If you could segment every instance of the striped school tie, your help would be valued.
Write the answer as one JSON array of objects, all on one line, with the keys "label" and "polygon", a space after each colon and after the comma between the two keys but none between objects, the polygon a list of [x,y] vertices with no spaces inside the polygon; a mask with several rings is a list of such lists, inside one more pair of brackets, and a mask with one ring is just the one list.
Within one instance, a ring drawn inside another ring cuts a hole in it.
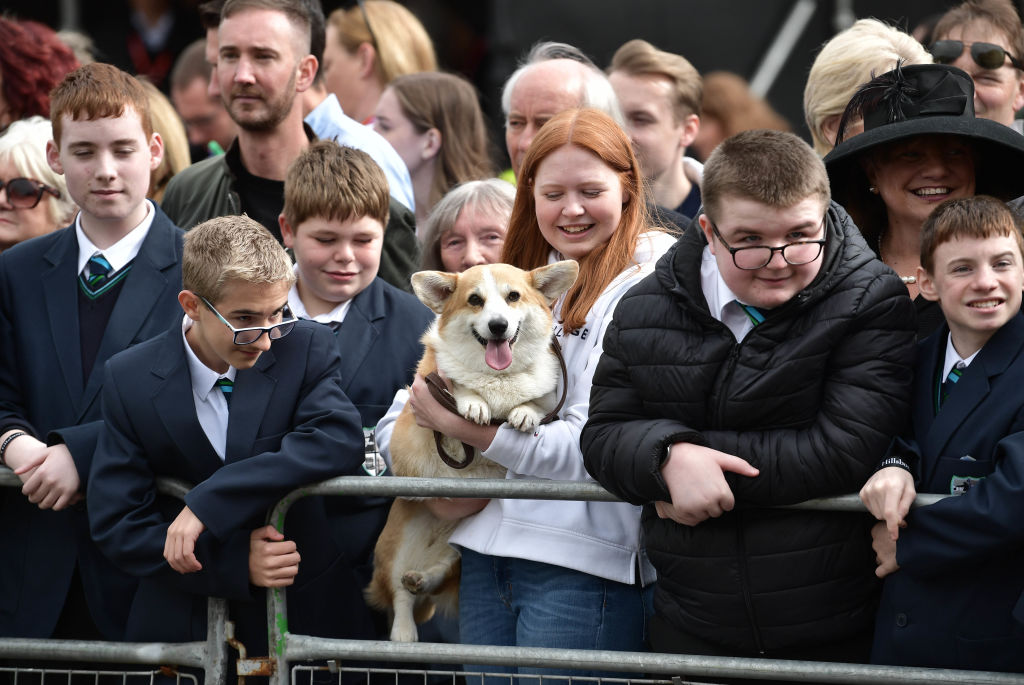
[{"label": "striped school tie", "polygon": [[940,406],[945,403],[956,384],[960,379],[963,373],[963,369],[958,366],[954,366],[950,371],[946,378],[941,385],[940,402]]},{"label": "striped school tie", "polygon": [[94,300],[106,293],[126,276],[133,264],[128,264],[118,272],[113,272],[112,266],[109,262],[101,253],[97,252],[89,258],[86,266],[82,271],[79,277],[79,284],[82,291],[89,299]]},{"label": "striped school tie", "polygon": [[234,382],[230,379],[226,377],[220,377],[215,383],[215,387],[218,387],[223,393],[228,406],[230,408]]},{"label": "striped school tie", "polygon": [[764,314],[757,308],[735,300],[736,304],[740,307],[750,320],[755,327],[760,324],[765,320]]}]

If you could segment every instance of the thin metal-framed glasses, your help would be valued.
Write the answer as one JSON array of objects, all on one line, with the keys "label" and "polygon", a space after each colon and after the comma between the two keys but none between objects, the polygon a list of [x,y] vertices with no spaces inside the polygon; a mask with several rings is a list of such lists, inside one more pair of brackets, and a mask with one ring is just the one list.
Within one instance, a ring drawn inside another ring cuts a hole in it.
[{"label": "thin metal-framed glasses", "polygon": [[13,207],[21,209],[31,209],[37,206],[44,194],[49,194],[59,200],[61,196],[60,191],[39,181],[23,177],[17,177],[5,181],[0,178],[0,190],[6,189],[7,202]]},{"label": "thin metal-framed glasses", "polygon": [[786,263],[796,266],[807,264],[818,259],[826,242],[826,238],[797,241],[774,247],[764,246],[732,247],[723,238],[713,221],[710,221],[715,236],[730,253],[735,266],[742,270],[755,270],[760,269],[768,265],[776,252],[780,253]]},{"label": "thin metal-framed glasses", "polygon": [[[265,332],[271,340],[277,340],[289,334],[294,328],[297,319],[291,318],[274,325],[265,327],[256,327],[236,328],[229,323],[206,298],[200,295],[199,297],[203,302],[233,333],[233,344],[242,346],[256,343]],[[286,304],[282,314],[291,317],[291,313]]]}]

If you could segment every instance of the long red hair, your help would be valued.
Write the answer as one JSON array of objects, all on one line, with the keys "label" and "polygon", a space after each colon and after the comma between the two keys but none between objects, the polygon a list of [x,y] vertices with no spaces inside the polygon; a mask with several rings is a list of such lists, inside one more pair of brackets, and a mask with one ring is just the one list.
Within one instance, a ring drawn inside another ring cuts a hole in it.
[{"label": "long red hair", "polygon": [[643,179],[628,136],[610,116],[597,109],[585,108],[563,111],[546,123],[533,141],[524,158],[518,180],[518,187],[502,254],[503,262],[528,270],[547,264],[551,247],[541,234],[537,220],[534,190],[535,176],[540,163],[555,150],[567,145],[574,145],[595,155],[618,175],[623,187],[624,204],[619,224],[608,242],[581,259],[579,277],[567,294],[561,311],[563,327],[568,334],[583,327],[588,313],[600,295],[615,278],[635,262],[634,257],[639,235],[647,229],[649,220],[644,199]]}]

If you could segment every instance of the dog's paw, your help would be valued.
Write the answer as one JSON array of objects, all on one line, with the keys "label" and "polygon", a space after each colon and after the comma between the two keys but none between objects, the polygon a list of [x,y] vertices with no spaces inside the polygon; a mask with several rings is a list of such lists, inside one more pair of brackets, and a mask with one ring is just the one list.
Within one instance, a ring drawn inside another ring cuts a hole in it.
[{"label": "dog's paw", "polygon": [[467,419],[481,425],[488,425],[491,419],[491,414],[489,406],[480,399],[471,399],[464,402],[464,406],[460,407],[460,413]]},{"label": "dog's paw", "polygon": [[390,632],[390,640],[397,642],[418,642],[418,631],[414,620],[410,617],[401,619],[396,615],[395,619]]},{"label": "dog's paw", "polygon": [[426,577],[419,571],[412,570],[404,573],[401,580],[404,588],[410,593],[414,595],[419,595],[425,589],[427,582]]},{"label": "dog's paw", "polygon": [[516,407],[511,410],[507,418],[507,422],[513,427],[522,432],[532,432],[539,423],[542,417],[541,413],[535,409],[532,405],[524,404]]}]

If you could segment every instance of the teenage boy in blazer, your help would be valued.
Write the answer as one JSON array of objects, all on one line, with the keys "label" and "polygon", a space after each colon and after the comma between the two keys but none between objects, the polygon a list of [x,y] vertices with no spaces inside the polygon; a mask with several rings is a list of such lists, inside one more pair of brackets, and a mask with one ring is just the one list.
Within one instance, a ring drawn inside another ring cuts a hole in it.
[{"label": "teenage boy in blazer", "polygon": [[[947,668],[1024,671],[1024,519],[1024,403],[1019,392],[1024,383],[1024,316],[1020,312],[1024,274],[1024,240],[1010,209],[994,197],[980,196],[944,202],[929,216],[922,229],[921,265],[916,273],[922,295],[940,304],[947,324],[920,344],[913,388],[912,432],[901,441],[861,491],[862,500],[879,520],[871,533],[878,560],[877,575],[885,578],[871,659],[878,663]],[[953,495],[935,504],[909,511],[917,491]]]},{"label": "teenage boy in blazer", "polygon": [[[421,336],[435,315],[414,296],[384,281],[378,276],[390,202],[385,174],[367,153],[329,141],[317,141],[290,165],[285,182],[285,203],[279,222],[285,245],[294,250],[296,281],[289,294],[289,305],[296,316],[311,319],[333,329],[342,361],[342,388],[359,411],[365,439],[365,458],[362,473],[372,476],[386,475],[388,467],[376,448],[375,429],[397,390],[410,384],[422,352]],[[387,518],[391,497],[342,497],[327,501],[336,543],[346,549],[358,570],[361,586],[367,586],[372,575],[372,551]],[[386,638],[386,624],[381,620],[379,634],[365,636]]]},{"label": "teenage boy in blazer", "polygon": [[[228,597],[238,637],[250,651],[266,649],[265,588],[294,586],[289,594],[290,624],[295,631],[335,637],[356,635],[367,616],[349,610],[360,591],[346,558],[334,547],[319,497],[302,499],[290,510],[283,534],[265,523],[267,510],[292,489],[335,476],[353,474],[363,463],[363,442],[358,414],[341,389],[340,358],[330,329],[291,318],[286,298],[294,276],[287,254],[266,229],[247,217],[228,216],[211,220],[188,232],[184,257],[184,288],[178,296],[186,318],[159,337],[116,356],[108,363],[103,402],[105,425],[98,445],[89,486],[91,528],[98,545],[118,565],[141,579],[128,621],[128,640],[188,641],[205,638],[206,597]],[[196,483],[182,503],[157,495],[155,480],[163,476]]]},{"label": "teenage boy in blazer", "polygon": [[105,361],[115,353],[163,331],[176,318],[183,233],[146,197],[151,171],[161,163],[164,145],[152,126],[146,93],[134,77],[108,64],[90,64],[70,73],[50,96],[54,139],[47,147],[48,163],[66,176],[69,193],[81,210],[72,226],[23,243],[0,255],[0,461],[15,470],[23,482],[22,492],[0,488],[0,526],[4,532],[4,560],[0,565],[0,636],[93,639],[122,639],[125,619],[136,582],[105,560],[90,540],[83,496],[100,424],[100,395]]}]

